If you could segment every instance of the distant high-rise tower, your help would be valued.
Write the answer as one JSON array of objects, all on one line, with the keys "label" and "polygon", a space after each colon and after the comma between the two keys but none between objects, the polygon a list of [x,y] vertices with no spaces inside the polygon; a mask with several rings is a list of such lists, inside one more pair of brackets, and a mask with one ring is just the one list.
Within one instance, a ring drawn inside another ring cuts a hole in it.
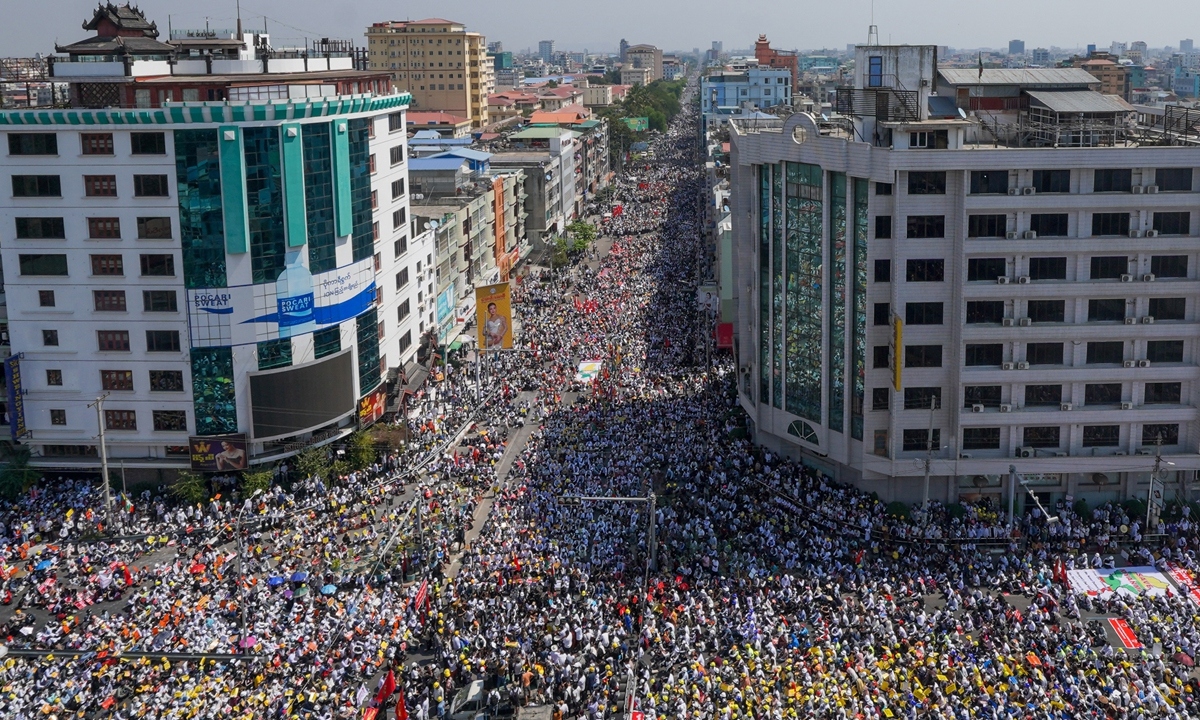
[{"label": "distant high-rise tower", "polygon": [[1032,62],[1036,65],[1048,65],[1050,62],[1050,51],[1045,48],[1036,48],[1032,50]]},{"label": "distant high-rise tower", "polygon": [[1089,57],[1097,52],[1097,48],[1096,44],[1088,44],[1086,50],[1087,48],[1087,54]]},{"label": "distant high-rise tower", "polygon": [[1184,54],[1189,54],[1194,52],[1194,43],[1193,39],[1185,39],[1180,41],[1180,52]]},{"label": "distant high-rise tower", "polygon": [[538,54],[541,60],[547,63],[551,62],[554,51],[554,40],[544,40],[538,42]]},{"label": "distant high-rise tower", "polygon": [[712,41],[712,49],[716,57],[719,57],[723,52],[723,41]]},{"label": "distant high-rise tower", "polygon": [[626,61],[626,57],[628,49],[630,46],[626,39],[622,38],[619,45],[619,56],[622,63]]},{"label": "distant high-rise tower", "polygon": [[1025,55],[1025,44],[1023,40],[1010,40],[1008,47],[1008,55]]}]

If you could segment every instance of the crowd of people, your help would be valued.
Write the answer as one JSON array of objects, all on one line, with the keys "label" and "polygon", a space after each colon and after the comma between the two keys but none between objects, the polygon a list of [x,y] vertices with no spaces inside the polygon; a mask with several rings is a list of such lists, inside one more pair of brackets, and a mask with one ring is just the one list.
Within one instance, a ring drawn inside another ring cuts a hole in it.
[{"label": "crowd of people", "polygon": [[[463,720],[458,697],[477,683],[492,715],[547,704],[555,718],[621,719],[634,709],[650,720],[829,718],[1182,718],[1200,715],[1200,685],[1191,669],[1200,645],[1200,610],[1186,594],[1095,597],[1070,591],[1055,566],[1094,567],[1120,525],[1137,525],[1115,504],[1082,516],[1062,507],[1054,524],[1035,508],[1015,520],[1022,542],[1008,542],[1008,519],[999,509],[969,505],[961,517],[936,504],[911,519],[895,518],[879,501],[751,444],[735,399],[732,361],[703,351],[712,329],[697,308],[696,286],[708,263],[696,210],[703,192],[692,85],[673,124],[616,179],[612,202],[622,210],[601,223],[606,249],[563,271],[525,274],[513,289],[517,351],[486,358],[480,368],[452,368],[410,405],[413,442],[362,471],[338,478],[299,477],[295,468],[283,468],[270,490],[252,497],[232,486],[198,507],[151,493],[121,500],[128,538],[107,541],[95,483],[50,477],[0,514],[0,553],[6,602],[0,634],[6,647],[50,654],[0,658],[0,717],[355,718],[371,713]],[[1137,561],[1193,569],[1197,525],[1185,514],[1166,528],[1168,546],[1138,549]],[[1093,622],[1102,616],[1123,619],[1144,650],[1117,651]],[[583,362],[602,363],[594,377],[578,372]]]}]

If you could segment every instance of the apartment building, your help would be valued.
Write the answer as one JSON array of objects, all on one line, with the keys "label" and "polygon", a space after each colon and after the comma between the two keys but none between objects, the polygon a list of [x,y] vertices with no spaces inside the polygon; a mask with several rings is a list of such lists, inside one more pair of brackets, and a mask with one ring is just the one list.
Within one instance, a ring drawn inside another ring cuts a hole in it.
[{"label": "apartment building", "polygon": [[398,90],[408,92],[412,97],[412,109],[423,111],[440,111],[470,118],[474,127],[479,128],[489,124],[487,97],[494,91],[494,63],[488,56],[486,39],[482,34],[466,30],[463,24],[438,18],[413,21],[394,21],[375,23],[367,28],[369,70],[390,72]]},{"label": "apartment building", "polygon": [[1144,497],[1159,452],[1168,496],[1185,491],[1200,463],[1200,345],[1196,326],[1200,318],[1199,145],[1161,130],[1131,125],[1132,109],[1118,97],[1097,93],[1083,70],[938,70],[935,46],[858,46],[854,87],[839,89],[835,115],[826,119],[801,112],[773,123],[731,123],[736,336],[740,402],[752,417],[757,441],[890,499],[921,500],[928,461],[931,498],[947,501],[1037,494],[1043,501],[1084,497],[1092,501]]},{"label": "apartment building", "polygon": [[[3,162],[0,178],[0,242],[13,351],[18,352],[26,442],[43,466],[96,466],[97,413],[87,405],[101,395],[109,457],[131,468],[185,467],[191,439],[244,441],[252,463],[278,459],[315,439],[335,438],[358,427],[360,403],[388,391],[387,379],[412,358],[418,334],[397,309],[410,301],[426,250],[409,243],[405,120],[408,94],[393,94],[386,74],[354,71],[351,57],[327,57],[325,70],[284,72],[312,60],[265,56],[266,36],[211,38],[199,54],[155,40],[157,31],[136,8],[101,6],[90,24],[97,37],[59,49],[54,77],[69,84],[75,108],[34,112],[0,110]],[[141,33],[128,53],[115,46],[130,44],[130,32]],[[232,57],[212,59],[220,48],[232,48]]]},{"label": "apartment building", "polygon": [[[643,68],[649,70],[649,74],[645,84],[663,79],[663,51],[655,46],[646,44],[632,45],[625,52],[624,63],[635,68]],[[623,84],[634,84],[626,83],[622,80]]]}]

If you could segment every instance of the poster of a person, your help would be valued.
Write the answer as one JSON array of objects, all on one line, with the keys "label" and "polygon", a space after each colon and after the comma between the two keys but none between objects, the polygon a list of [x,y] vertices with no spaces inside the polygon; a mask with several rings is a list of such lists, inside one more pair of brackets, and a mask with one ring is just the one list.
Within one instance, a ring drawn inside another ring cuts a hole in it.
[{"label": "poster of a person", "polygon": [[487,350],[512,349],[512,316],[509,284],[504,283],[476,288],[476,306],[478,333],[478,346]]}]

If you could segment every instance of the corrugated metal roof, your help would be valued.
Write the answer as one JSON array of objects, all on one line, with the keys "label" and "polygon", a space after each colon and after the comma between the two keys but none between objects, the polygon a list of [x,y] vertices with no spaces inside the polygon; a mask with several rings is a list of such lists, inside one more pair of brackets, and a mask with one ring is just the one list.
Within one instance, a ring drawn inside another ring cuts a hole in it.
[{"label": "corrugated metal roof", "polygon": [[438,157],[428,157],[410,158],[409,165],[410,172],[425,171],[440,171],[455,170],[464,165],[468,161],[464,158],[440,156]]},{"label": "corrugated metal roof", "polygon": [[1031,99],[1035,100],[1056,112],[1087,113],[1116,113],[1133,112],[1134,108],[1117,95],[1107,95],[1088,90],[1075,91],[1031,90],[1026,92]]},{"label": "corrugated metal roof", "polygon": [[430,157],[433,158],[458,157],[474,161],[487,161],[492,157],[491,153],[484,152],[467,148],[455,148],[440,154]]},{"label": "corrugated metal roof", "polygon": [[1084,86],[1097,85],[1101,82],[1081,68],[1040,68],[1018,69],[984,69],[981,77],[978,69],[974,68],[940,69],[938,74],[950,85],[1016,85],[1024,87],[1043,86]]},{"label": "corrugated metal roof", "polygon": [[548,139],[557,138],[564,134],[569,134],[578,135],[573,131],[565,130],[556,125],[542,125],[529,127],[512,135],[511,138],[516,139]]}]

